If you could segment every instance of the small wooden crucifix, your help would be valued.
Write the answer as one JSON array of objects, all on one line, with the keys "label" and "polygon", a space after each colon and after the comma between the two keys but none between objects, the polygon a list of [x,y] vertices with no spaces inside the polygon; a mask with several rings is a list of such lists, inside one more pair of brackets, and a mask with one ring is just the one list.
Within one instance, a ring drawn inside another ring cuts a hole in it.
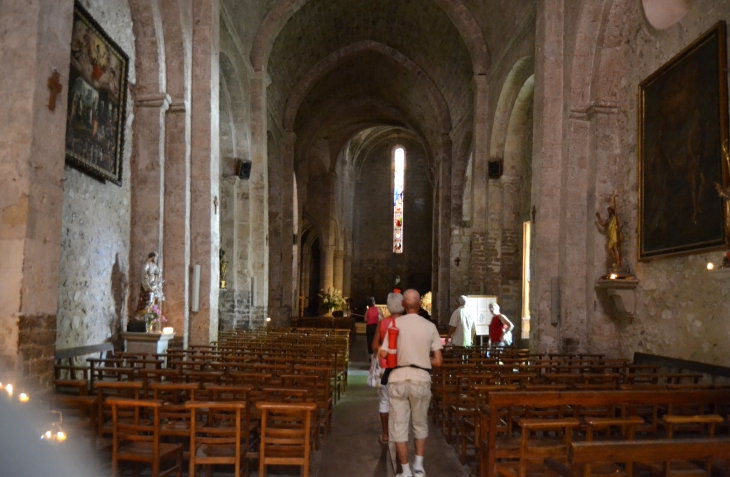
[{"label": "small wooden crucifix", "polygon": [[60,74],[55,69],[52,76],[48,78],[47,85],[50,91],[50,95],[49,99],[48,108],[51,111],[55,111],[56,105],[56,101],[58,94],[60,94],[64,86],[59,82]]},{"label": "small wooden crucifix", "polygon": [[456,266],[459,267],[461,261],[460,257],[457,257],[455,260]]},{"label": "small wooden crucifix", "polygon": [[214,198],[213,205],[214,203],[214,211],[215,215],[217,215],[218,201],[218,197],[217,194]]}]

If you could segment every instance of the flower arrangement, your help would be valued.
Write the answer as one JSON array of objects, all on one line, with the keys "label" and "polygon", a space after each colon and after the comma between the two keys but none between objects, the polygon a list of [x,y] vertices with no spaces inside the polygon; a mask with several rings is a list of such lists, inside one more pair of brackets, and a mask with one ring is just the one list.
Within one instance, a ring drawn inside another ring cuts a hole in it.
[{"label": "flower arrangement", "polygon": [[162,315],[159,306],[154,304],[150,307],[149,307],[144,315],[145,323],[146,321],[148,331],[156,328],[160,328],[163,324],[167,323],[167,319]]},{"label": "flower arrangement", "polygon": [[428,292],[421,297],[422,301],[422,307],[430,314],[432,314],[432,293]]},{"label": "flower arrangement", "polygon": [[342,310],[346,307],[346,298],[342,297],[342,292],[333,288],[328,288],[327,291],[322,290],[319,294],[321,301],[322,306],[328,313],[333,311]]}]

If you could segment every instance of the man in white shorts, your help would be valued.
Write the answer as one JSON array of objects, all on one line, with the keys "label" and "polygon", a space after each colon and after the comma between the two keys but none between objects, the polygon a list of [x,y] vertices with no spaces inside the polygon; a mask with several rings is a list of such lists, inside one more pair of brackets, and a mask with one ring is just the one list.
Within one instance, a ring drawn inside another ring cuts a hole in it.
[{"label": "man in white shorts", "polygon": [[[428,427],[427,418],[431,395],[431,385],[430,368],[441,366],[442,361],[440,337],[434,324],[421,318],[418,313],[420,306],[420,295],[416,290],[410,289],[404,293],[403,304],[406,314],[397,319],[397,327],[399,331],[397,342],[398,367],[391,372],[388,382],[388,388],[390,400],[391,430],[391,437],[395,444],[398,457],[403,469],[396,477],[426,477],[423,463]],[[412,471],[409,464],[408,445],[409,421],[415,438],[415,458]],[[380,350],[380,355],[385,358],[389,352],[387,334]]]}]

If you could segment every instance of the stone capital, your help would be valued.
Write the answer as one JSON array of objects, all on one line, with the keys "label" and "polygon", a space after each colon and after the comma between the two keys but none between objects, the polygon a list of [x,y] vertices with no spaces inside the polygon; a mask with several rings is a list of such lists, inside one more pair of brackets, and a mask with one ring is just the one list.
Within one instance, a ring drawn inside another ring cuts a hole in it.
[{"label": "stone capital", "polygon": [[160,108],[164,111],[168,110],[172,102],[171,98],[168,94],[163,92],[157,93],[140,95],[134,98],[135,105],[139,107],[152,108]]},{"label": "stone capital", "polygon": [[168,111],[170,113],[184,113],[188,111],[189,105],[188,101],[184,100],[173,100],[170,104]]}]

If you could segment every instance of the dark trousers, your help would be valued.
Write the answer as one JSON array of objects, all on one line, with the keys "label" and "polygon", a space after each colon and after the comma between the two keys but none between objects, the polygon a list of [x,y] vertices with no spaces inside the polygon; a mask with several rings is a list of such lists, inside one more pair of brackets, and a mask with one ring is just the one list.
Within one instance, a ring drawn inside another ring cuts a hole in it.
[{"label": "dark trousers", "polygon": [[367,324],[366,327],[366,346],[368,355],[373,353],[372,347],[372,343],[374,339],[378,324]]}]

